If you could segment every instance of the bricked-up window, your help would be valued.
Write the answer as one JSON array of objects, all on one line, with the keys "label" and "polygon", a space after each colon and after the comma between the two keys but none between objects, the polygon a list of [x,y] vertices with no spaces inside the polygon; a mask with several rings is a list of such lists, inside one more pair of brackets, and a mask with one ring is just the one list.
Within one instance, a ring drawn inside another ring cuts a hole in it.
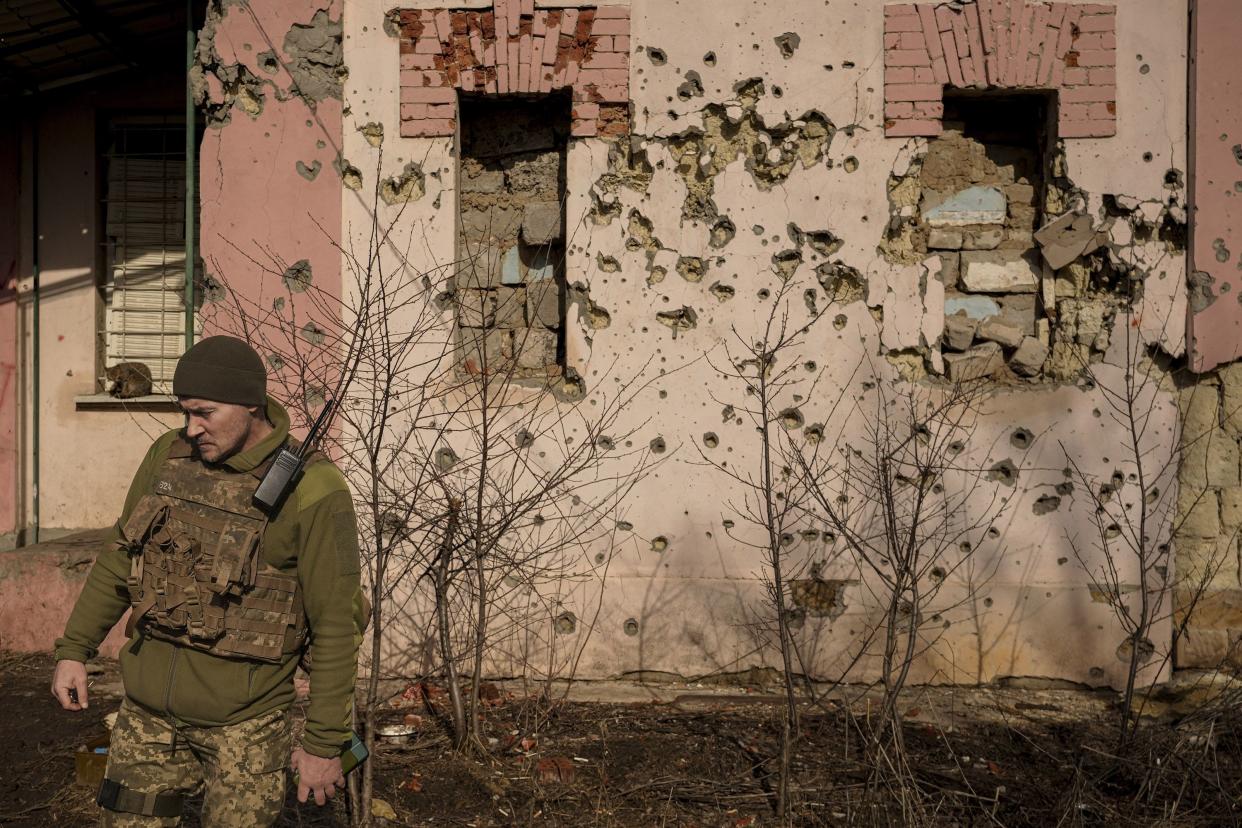
[{"label": "bricked-up window", "polygon": [[533,97],[462,97],[460,101],[460,140],[458,252],[456,275],[457,320],[462,366],[469,373],[512,371],[522,377],[559,375],[564,358],[565,163],[570,129],[570,99],[567,94]]},{"label": "bricked-up window", "polygon": [[1049,115],[1056,110],[1050,94],[1039,92],[1017,94],[949,92],[944,99],[943,134],[930,140],[921,175],[920,220],[926,232],[927,255],[939,256],[945,292],[946,329],[940,345],[950,380],[1012,372],[1016,377],[1037,378],[1048,353],[1050,332],[1048,308],[1043,307],[1045,271],[1033,237],[1042,222],[1042,208],[1046,201],[1047,164],[1055,123]]}]

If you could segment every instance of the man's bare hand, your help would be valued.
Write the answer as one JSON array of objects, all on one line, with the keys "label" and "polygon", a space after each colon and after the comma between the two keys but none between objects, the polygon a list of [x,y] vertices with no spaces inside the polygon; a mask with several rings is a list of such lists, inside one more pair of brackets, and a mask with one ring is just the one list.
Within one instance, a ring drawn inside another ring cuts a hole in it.
[{"label": "man's bare hand", "polygon": [[309,794],[313,794],[316,804],[322,806],[333,796],[337,788],[344,789],[345,783],[340,757],[322,758],[308,753],[299,747],[293,751],[291,759],[291,768],[298,777],[298,788],[297,797],[299,802],[306,802]]},{"label": "man's bare hand", "polygon": [[87,677],[85,664],[79,661],[59,660],[56,665],[52,681],[51,692],[65,710],[76,711],[85,710],[88,706]]}]

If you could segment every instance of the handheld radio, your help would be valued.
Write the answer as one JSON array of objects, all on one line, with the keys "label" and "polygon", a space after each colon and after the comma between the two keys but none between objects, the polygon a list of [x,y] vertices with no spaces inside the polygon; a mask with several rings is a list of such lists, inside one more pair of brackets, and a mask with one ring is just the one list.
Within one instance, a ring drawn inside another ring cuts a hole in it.
[{"label": "handheld radio", "polygon": [[261,481],[254,494],[254,501],[261,507],[270,513],[276,511],[301,478],[306,457],[322,431],[334,406],[334,401],[327,400],[305,439],[296,450],[291,450],[286,446],[280,449]]}]

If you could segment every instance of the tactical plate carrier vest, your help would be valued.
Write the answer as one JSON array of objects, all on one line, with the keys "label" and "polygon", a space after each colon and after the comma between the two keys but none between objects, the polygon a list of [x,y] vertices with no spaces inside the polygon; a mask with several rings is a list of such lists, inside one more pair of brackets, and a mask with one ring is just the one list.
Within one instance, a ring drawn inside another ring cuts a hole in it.
[{"label": "tactical plate carrier vest", "polygon": [[307,633],[297,575],[282,573],[263,562],[262,538],[269,516],[251,502],[266,463],[250,475],[202,464],[185,438],[178,438],[158,471],[153,493],[144,494],[122,528],[122,543],[127,547],[132,564],[128,584],[133,609],[127,633],[137,627],[144,635],[221,656],[280,663],[285,655],[301,650]]}]

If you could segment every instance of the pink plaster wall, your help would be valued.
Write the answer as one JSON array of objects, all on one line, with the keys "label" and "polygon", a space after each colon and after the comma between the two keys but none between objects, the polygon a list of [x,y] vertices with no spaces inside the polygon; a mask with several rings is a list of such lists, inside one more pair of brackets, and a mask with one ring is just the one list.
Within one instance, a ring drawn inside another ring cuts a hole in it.
[{"label": "pink plaster wall", "polygon": [[17,219],[20,194],[20,144],[17,124],[10,120],[0,128],[0,216],[11,217],[0,222],[0,536],[14,532],[16,528],[17,476],[17,378],[18,340],[16,291],[19,270],[19,225]]},{"label": "pink plaster wall", "polygon": [[[336,169],[341,143],[342,102],[334,96],[311,102],[294,93],[297,85],[285,67],[290,59],[282,46],[292,25],[308,23],[324,4],[297,0],[276,0],[262,4],[228,5],[214,33],[214,46],[222,66],[241,64],[264,82],[262,110],[252,115],[235,103],[227,124],[208,127],[201,146],[201,252],[208,275],[228,285],[248,315],[271,309],[273,298],[289,296],[279,277],[286,267],[304,258],[311,263],[314,285],[332,296],[341,296],[340,236],[342,179]],[[204,335],[225,332],[242,334],[235,302],[203,307]],[[258,54],[274,49],[283,65],[272,75],[259,66]],[[322,317],[306,301],[298,305],[298,324]],[[224,100],[222,88],[208,69],[208,90],[214,101]],[[297,171],[299,161],[306,168],[319,168],[311,181]],[[328,4],[328,16],[340,19],[340,2]],[[328,331],[339,327],[339,319],[323,320]]]},{"label": "pink plaster wall", "polygon": [[1198,0],[1194,3],[1193,32],[1195,51],[1191,96],[1192,161],[1191,186],[1193,208],[1190,268],[1193,282],[1211,276],[1209,305],[1190,313],[1188,343],[1192,370],[1203,372],[1242,357],[1242,241],[1242,48],[1242,18],[1235,0]]}]

